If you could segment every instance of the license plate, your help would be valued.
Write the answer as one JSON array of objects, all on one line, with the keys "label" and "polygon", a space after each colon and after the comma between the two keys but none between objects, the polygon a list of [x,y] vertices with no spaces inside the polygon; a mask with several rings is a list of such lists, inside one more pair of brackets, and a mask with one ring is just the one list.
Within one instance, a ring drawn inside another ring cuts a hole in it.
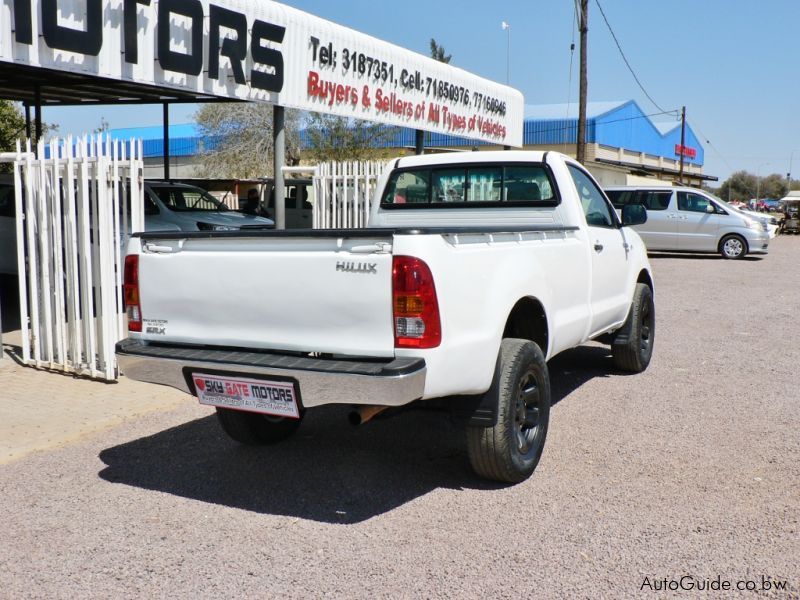
[{"label": "license plate", "polygon": [[198,399],[201,404],[290,418],[299,418],[298,390],[294,382],[200,373],[193,373],[191,376]]}]

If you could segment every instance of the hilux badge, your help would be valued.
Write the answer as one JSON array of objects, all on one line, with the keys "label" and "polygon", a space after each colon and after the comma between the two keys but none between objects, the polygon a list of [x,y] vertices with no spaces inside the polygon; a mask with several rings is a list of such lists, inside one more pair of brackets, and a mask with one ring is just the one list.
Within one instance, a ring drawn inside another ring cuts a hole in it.
[{"label": "hilux badge", "polygon": [[337,261],[336,266],[336,271],[355,273],[377,274],[377,263],[353,262]]}]

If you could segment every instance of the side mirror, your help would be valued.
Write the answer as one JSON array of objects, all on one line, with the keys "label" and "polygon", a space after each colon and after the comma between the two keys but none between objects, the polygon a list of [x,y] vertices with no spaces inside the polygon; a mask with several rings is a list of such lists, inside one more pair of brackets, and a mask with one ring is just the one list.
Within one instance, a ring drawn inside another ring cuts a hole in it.
[{"label": "side mirror", "polygon": [[705,212],[709,214],[712,214],[716,212],[714,205],[709,203],[706,208],[706,210]]},{"label": "side mirror", "polygon": [[641,204],[629,204],[622,207],[622,222],[623,226],[631,226],[643,224],[647,221],[647,212],[645,206]]}]

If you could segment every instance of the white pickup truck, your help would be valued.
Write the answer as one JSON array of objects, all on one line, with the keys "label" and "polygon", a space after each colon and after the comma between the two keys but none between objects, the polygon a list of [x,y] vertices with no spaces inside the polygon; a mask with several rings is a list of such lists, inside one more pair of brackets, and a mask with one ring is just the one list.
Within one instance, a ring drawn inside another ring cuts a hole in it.
[{"label": "white pickup truck", "polygon": [[504,482],[521,482],[534,471],[542,452],[549,421],[550,391],[547,359],[595,338],[610,344],[617,368],[641,373],[650,363],[654,341],[653,280],[644,245],[630,226],[646,220],[644,206],[626,205],[620,220],[599,186],[578,162],[556,152],[504,151],[406,157],[395,160],[381,177],[372,203],[370,228],[340,230],[144,232],[131,239],[125,264],[125,292],[130,336],[117,345],[117,358],[129,378],[172,386],[198,397],[201,403],[215,407],[222,427],[233,439],[246,444],[269,444],[295,433],[307,409],[333,403],[353,405],[352,421],[362,423],[384,409],[445,398],[466,418],[468,458],[477,474]]}]

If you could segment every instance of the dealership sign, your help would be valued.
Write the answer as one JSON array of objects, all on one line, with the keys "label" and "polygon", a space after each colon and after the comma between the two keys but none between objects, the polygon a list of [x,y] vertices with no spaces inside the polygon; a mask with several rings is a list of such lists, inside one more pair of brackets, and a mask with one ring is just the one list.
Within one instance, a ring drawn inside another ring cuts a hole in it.
[{"label": "dealership sign", "polygon": [[284,106],[451,134],[511,146],[522,146],[523,95],[511,88],[270,0],[237,1],[181,0],[7,0],[0,5],[0,61],[126,81],[227,98],[270,102]]},{"label": "dealership sign", "polygon": [[697,155],[697,150],[692,147],[682,146],[679,144],[675,144],[675,154],[679,156],[683,156],[692,159],[696,159]]}]

